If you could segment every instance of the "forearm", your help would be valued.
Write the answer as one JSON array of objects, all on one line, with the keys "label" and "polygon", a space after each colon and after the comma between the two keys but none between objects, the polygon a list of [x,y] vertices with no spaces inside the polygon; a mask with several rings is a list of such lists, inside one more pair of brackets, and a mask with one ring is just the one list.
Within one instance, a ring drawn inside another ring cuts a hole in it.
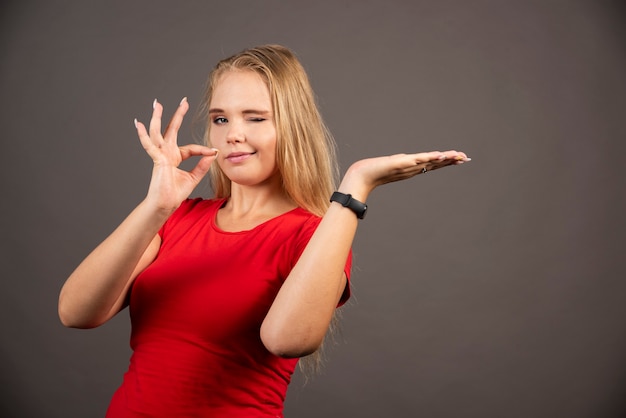
[{"label": "forearm", "polygon": [[[346,263],[358,225],[358,220],[353,212],[337,203],[332,203],[297,263],[281,288],[264,321],[261,331],[261,338],[268,349],[278,355],[289,357],[297,357],[309,354],[317,349],[322,342],[339,300],[347,284],[344,272]],[[369,190],[350,180],[348,174],[338,189],[345,194],[349,193],[359,200],[366,201]]]},{"label": "forearm", "polygon": [[107,321],[122,307],[126,293],[135,275],[152,261],[158,248],[150,249],[159,229],[170,214],[156,210],[144,201],[137,206],[115,231],[87,256],[66,281],[59,295],[59,317],[66,326],[82,328],[95,327]]}]

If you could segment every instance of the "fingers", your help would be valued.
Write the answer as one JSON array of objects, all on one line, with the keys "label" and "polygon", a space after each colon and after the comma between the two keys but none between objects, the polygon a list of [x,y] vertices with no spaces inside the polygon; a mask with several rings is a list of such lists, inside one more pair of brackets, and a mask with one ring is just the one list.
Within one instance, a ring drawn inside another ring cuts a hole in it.
[{"label": "fingers", "polygon": [[454,150],[442,151],[435,151],[413,154],[400,154],[390,157],[398,162],[395,168],[396,174],[400,177],[404,176],[409,177],[420,174],[425,174],[431,171],[452,165],[457,165],[471,160],[465,153]]},{"label": "fingers", "polygon": [[184,146],[179,147],[180,153],[182,160],[185,160],[191,157],[196,156],[205,156],[216,157],[219,151],[215,148],[211,148],[197,144],[189,144]]},{"label": "fingers", "polygon": [[465,153],[452,150],[451,151],[428,153],[431,158],[434,154],[438,154],[435,159],[430,158],[426,161],[422,160],[415,162],[420,171],[419,174],[424,174],[428,172],[448,166],[461,164],[472,160]]},{"label": "fingers", "polygon": [[185,115],[189,109],[189,105],[186,96],[181,101],[165,131],[165,135],[161,134],[163,107],[156,98],[153,103],[153,111],[149,126],[147,129],[143,123],[139,122],[135,119],[135,126],[137,129],[138,135],[143,146],[149,153],[156,148],[162,148],[166,142],[170,142],[176,144],[178,132],[181,126]]},{"label": "fingers", "polygon": [[444,152],[436,151],[413,154],[408,156],[414,160],[415,164],[429,163],[449,160],[450,161],[470,161],[470,160],[465,153],[453,150],[445,151]]},{"label": "fingers", "polygon": [[209,156],[201,158],[194,168],[188,173],[193,177],[195,182],[198,183],[206,175],[209,170],[211,165],[217,156],[217,152],[214,156]]},{"label": "fingers", "polygon": [[154,150],[156,147],[149,135],[144,124],[135,119],[134,122],[137,132],[138,136],[143,147],[150,156],[153,157]]},{"label": "fingers", "polygon": [[136,119],[134,121],[138,136],[143,147],[151,157],[155,157],[154,153],[156,148],[161,148],[164,142],[160,132],[161,126],[161,118],[163,109],[156,99],[153,101],[153,111],[148,130],[144,124]]},{"label": "fingers", "polygon": [[443,154],[446,156],[446,160],[453,160],[455,164],[464,162],[471,161],[471,158],[467,157],[467,156],[464,152],[460,152],[453,150],[452,151],[448,151]]},{"label": "fingers", "polygon": [[149,134],[151,139],[155,146],[160,147],[162,146],[163,140],[161,133],[161,123],[163,108],[161,104],[155,99],[153,103],[153,111],[149,126]]},{"label": "fingers", "polygon": [[166,141],[171,141],[176,142],[178,132],[182,124],[185,115],[189,109],[189,105],[186,97],[184,97],[179,104],[166,129],[164,137]]},{"label": "fingers", "polygon": [[460,164],[471,160],[465,153],[452,150],[448,151],[435,151],[412,154],[399,154],[388,157],[392,162],[395,169],[403,173],[407,173],[418,174],[451,165]]},{"label": "fingers", "polygon": [[190,144],[179,148],[183,160],[187,159],[193,156],[202,156],[202,157],[193,169],[189,173],[194,179],[194,181],[198,182],[205,176],[214,160],[215,160],[218,154],[218,150],[214,148],[210,148],[196,144]]}]

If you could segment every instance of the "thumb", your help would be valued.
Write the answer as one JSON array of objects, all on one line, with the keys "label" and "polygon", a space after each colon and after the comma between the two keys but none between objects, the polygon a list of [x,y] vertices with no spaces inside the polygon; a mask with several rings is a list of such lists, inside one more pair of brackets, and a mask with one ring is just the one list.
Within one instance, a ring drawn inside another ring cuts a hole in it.
[{"label": "thumb", "polygon": [[196,165],[189,173],[194,179],[198,184],[202,178],[206,175],[209,170],[211,165],[216,158],[217,154],[209,156],[205,156],[200,159]]}]

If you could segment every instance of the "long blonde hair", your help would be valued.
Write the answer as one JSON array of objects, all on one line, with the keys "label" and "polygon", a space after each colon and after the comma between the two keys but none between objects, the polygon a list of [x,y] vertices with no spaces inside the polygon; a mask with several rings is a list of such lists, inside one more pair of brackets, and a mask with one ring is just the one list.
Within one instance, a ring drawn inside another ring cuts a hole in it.
[{"label": "long blonde hair", "polygon": [[[282,180],[283,190],[294,203],[316,215],[322,216],[329,207],[329,198],[336,186],[338,171],[335,142],[322,119],[307,74],[294,53],[287,48],[279,45],[266,45],[248,49],[220,61],[210,74],[201,110],[202,116],[206,118],[214,90],[221,77],[225,72],[233,70],[249,70],[258,73],[268,86],[273,107],[274,121],[277,133],[276,161]],[[210,174],[211,186],[216,198],[230,197],[231,183],[216,163],[212,164]],[[209,136],[211,125],[207,117],[203,142],[211,147]]]},{"label": "long blonde hair", "polygon": [[[279,45],[265,45],[248,49],[220,61],[210,73],[203,102],[200,107],[200,117],[205,120],[203,140],[206,145],[211,146],[209,137],[211,124],[208,118],[208,111],[214,90],[224,72],[235,70],[247,70],[257,72],[266,83],[270,92],[277,135],[276,158],[278,169],[281,175],[283,190],[297,205],[318,216],[323,216],[330,204],[329,199],[336,187],[338,176],[338,167],[335,142],[321,117],[309,79],[303,67],[293,52],[287,48]],[[211,187],[216,198],[229,197],[231,192],[231,182],[217,164],[212,164],[210,171]],[[325,338],[324,345],[318,350],[298,363],[306,377],[320,371],[323,361],[323,347],[328,343]],[[335,310],[327,336],[334,337],[338,327],[338,312]]]}]

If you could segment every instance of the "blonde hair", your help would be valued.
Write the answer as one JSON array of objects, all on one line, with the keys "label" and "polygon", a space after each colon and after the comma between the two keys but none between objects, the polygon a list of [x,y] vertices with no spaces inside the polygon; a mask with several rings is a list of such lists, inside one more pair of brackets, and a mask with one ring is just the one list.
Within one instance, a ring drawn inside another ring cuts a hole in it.
[{"label": "blonde hair", "polygon": [[[248,49],[220,61],[210,73],[203,102],[200,108],[200,117],[206,121],[203,140],[206,145],[211,146],[209,137],[211,125],[208,114],[213,92],[222,75],[229,71],[238,70],[249,70],[259,74],[266,83],[270,92],[277,135],[276,158],[277,164],[282,180],[283,189],[287,196],[299,206],[318,216],[323,216],[330,204],[329,199],[336,186],[338,175],[338,168],[335,142],[321,117],[309,79],[304,69],[294,53],[287,48],[279,45],[265,45]],[[211,186],[216,198],[230,197],[231,192],[231,182],[217,164],[212,164],[210,171]],[[326,338],[321,348],[314,353],[302,359],[298,364],[306,377],[319,372],[323,362],[323,348],[328,342]],[[327,336],[333,337],[339,325],[337,309],[333,316]]]},{"label": "blonde hair", "polygon": [[[321,116],[306,72],[293,52],[281,45],[265,45],[249,49],[220,61],[209,75],[204,101],[201,107],[202,116],[206,118],[213,92],[222,75],[228,71],[237,70],[249,70],[259,74],[266,83],[270,92],[277,135],[276,158],[277,166],[281,176],[283,189],[287,196],[299,206],[318,216],[322,216],[329,207],[329,198],[336,186],[338,171],[335,143]],[[217,164],[213,164],[210,171],[211,186],[216,198],[230,197],[231,183]],[[211,123],[207,119],[203,142],[211,147],[209,138]]]}]

